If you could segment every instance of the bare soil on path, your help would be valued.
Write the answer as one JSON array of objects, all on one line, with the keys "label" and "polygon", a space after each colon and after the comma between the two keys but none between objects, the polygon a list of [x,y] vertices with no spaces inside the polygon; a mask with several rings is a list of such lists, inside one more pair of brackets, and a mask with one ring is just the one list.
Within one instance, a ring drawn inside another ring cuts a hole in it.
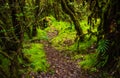
[{"label": "bare soil on path", "polygon": [[71,59],[69,56],[65,56],[64,53],[57,50],[53,47],[49,43],[44,41],[43,44],[44,44],[44,48],[46,53],[46,57],[49,64],[50,64],[50,68],[48,69],[51,70],[46,73],[39,73],[41,74],[36,77],[37,78],[92,78],[94,77],[90,76],[87,74],[80,72],[82,71],[81,68],[80,69],[77,65],[77,62],[72,60]]},{"label": "bare soil on path", "polygon": [[[65,51],[62,51],[62,52],[56,49],[51,45],[53,44],[50,44],[47,40],[44,40],[40,42],[44,45],[44,48],[46,55],[47,60],[50,65],[50,66],[47,73],[41,73],[37,74],[37,76],[33,78],[97,78],[95,77],[94,77],[81,69],[79,66],[78,68],[77,61],[72,60],[70,56],[65,56]],[[52,32],[48,32],[49,39],[50,38],[54,38],[54,37],[58,35],[54,32],[50,33]]]}]

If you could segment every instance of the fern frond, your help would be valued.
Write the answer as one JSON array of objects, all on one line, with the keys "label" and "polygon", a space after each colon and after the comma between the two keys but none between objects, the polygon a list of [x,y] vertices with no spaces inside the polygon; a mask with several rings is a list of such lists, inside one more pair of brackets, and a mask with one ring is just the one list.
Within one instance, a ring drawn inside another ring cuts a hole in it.
[{"label": "fern frond", "polygon": [[109,47],[109,41],[104,39],[103,39],[99,41],[97,51],[98,52],[102,53],[107,51]]}]

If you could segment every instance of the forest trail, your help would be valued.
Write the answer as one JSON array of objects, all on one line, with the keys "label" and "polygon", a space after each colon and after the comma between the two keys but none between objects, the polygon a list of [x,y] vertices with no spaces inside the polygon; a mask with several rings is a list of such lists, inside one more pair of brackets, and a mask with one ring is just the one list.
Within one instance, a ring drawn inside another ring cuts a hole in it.
[{"label": "forest trail", "polygon": [[[34,78],[93,78],[93,77],[86,73],[82,73],[84,72],[79,66],[78,68],[77,61],[72,60],[70,56],[66,56],[64,52],[66,51],[60,51],[54,48],[50,42],[46,40],[44,40],[39,43],[42,43],[44,46],[44,48],[46,55],[47,60],[50,65],[50,66],[47,73],[43,73],[45,72],[38,74],[37,73],[37,77],[35,76]],[[55,30],[54,32],[50,33],[52,32],[48,32],[48,37],[51,38],[55,38],[53,37],[57,36],[57,34]]]},{"label": "forest trail", "polygon": [[47,72],[49,73],[43,74],[45,73],[41,74],[40,78],[91,78],[86,75],[88,74],[84,75],[86,74],[83,75],[80,68],[78,68],[76,62],[72,60],[71,59],[70,57],[66,56],[61,52],[57,50],[48,43],[47,42],[43,44],[45,45],[44,48],[46,52],[47,59],[50,65],[50,70],[54,70],[52,72],[54,73]]}]

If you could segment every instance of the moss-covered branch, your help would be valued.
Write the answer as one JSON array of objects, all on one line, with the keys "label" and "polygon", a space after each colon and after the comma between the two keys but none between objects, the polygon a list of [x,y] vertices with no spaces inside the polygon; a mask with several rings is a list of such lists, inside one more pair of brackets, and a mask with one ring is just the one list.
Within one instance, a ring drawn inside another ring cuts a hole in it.
[{"label": "moss-covered branch", "polygon": [[[71,11],[74,9],[71,9],[71,6],[67,3],[71,3],[70,2],[69,0],[65,1],[67,0],[61,0],[61,2],[62,8],[65,13],[69,15],[73,22],[75,26],[75,28],[77,32],[77,37],[79,37],[82,42],[84,38],[82,28],[80,26],[79,21],[75,13],[73,12],[75,11]],[[73,8],[74,7],[72,7],[72,8]]]}]

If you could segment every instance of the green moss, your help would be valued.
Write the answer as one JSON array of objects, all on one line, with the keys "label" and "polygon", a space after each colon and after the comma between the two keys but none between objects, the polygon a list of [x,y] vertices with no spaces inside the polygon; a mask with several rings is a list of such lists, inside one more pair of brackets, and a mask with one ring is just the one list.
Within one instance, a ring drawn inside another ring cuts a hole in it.
[{"label": "green moss", "polygon": [[94,53],[87,55],[86,54],[83,58],[83,61],[82,61],[77,64],[81,65],[79,66],[86,70],[89,70],[94,71],[98,69],[94,68],[95,62],[96,64],[96,60],[97,56],[96,58],[97,54],[92,54]]},{"label": "green moss", "polygon": [[27,44],[28,45],[24,44],[24,47],[30,46],[28,47],[30,48],[24,48],[23,50],[25,56],[29,58],[27,59],[29,59],[31,63],[27,65],[30,66],[31,69],[36,72],[38,71],[42,71],[46,72],[47,70],[48,65],[49,66],[46,60],[46,58],[45,53],[43,49],[43,45],[39,43],[30,43],[29,45]]},{"label": "green moss", "polygon": [[61,49],[66,49],[69,47],[65,45],[64,42],[66,40],[72,40],[70,41],[74,42],[74,38],[76,37],[76,32],[73,25],[68,22],[59,21],[61,22],[59,22],[53,19],[53,17],[51,17],[52,21],[52,22],[51,26],[47,27],[45,30],[45,31],[50,32],[54,32],[56,29],[58,33],[58,35],[54,37],[51,41],[52,45],[58,49],[60,50]]},{"label": "green moss", "polygon": [[41,40],[48,40],[48,37],[46,31],[42,30],[39,28],[37,30],[37,36],[35,38],[34,36],[32,40],[36,40],[34,39]]},{"label": "green moss", "polygon": [[0,68],[2,68],[4,72],[8,75],[9,75],[9,69],[10,71],[9,67],[11,63],[9,59],[8,59],[2,55],[0,53]]},{"label": "green moss", "polygon": [[80,54],[78,54],[72,57],[73,60],[83,59],[84,55]]}]

